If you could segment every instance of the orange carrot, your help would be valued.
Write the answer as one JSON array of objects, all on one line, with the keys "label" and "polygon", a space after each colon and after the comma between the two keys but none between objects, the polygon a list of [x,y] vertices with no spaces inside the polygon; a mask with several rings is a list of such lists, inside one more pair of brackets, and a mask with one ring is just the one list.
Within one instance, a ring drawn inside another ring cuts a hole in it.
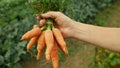
[{"label": "orange carrot", "polygon": [[59,46],[66,55],[68,55],[68,51],[66,45],[66,43],[59,29],[55,28],[52,29],[52,30],[56,40],[59,45]]},{"label": "orange carrot", "polygon": [[38,40],[37,50],[38,52],[37,56],[37,60],[39,60],[41,56],[43,49],[44,51],[45,45],[45,38],[44,31],[43,31],[40,36]]},{"label": "orange carrot", "polygon": [[28,52],[30,48],[31,49],[33,45],[37,42],[38,38],[38,36],[35,37],[32,38],[32,40],[31,38],[28,44],[27,45],[27,50]]},{"label": "orange carrot", "polygon": [[22,36],[21,40],[27,40],[33,37],[40,35],[41,31],[42,30],[38,27],[34,28],[31,30],[27,32]]},{"label": "orange carrot", "polygon": [[47,48],[45,53],[47,61],[48,60],[50,60],[50,54],[54,45],[54,39],[52,31],[49,29],[45,31],[45,41]]},{"label": "orange carrot", "polygon": [[51,52],[51,58],[53,65],[54,68],[58,68],[59,66],[59,62],[58,53],[58,49],[56,41],[55,44]]},{"label": "orange carrot", "polygon": [[[28,44],[27,45],[27,50],[28,52],[30,48],[31,49],[33,45],[37,42],[39,36],[36,36],[31,39],[30,40]],[[33,28],[37,28],[38,26],[39,25],[34,25]]]},{"label": "orange carrot", "polygon": [[36,59],[39,60],[41,56],[42,52],[40,51],[38,51]]}]

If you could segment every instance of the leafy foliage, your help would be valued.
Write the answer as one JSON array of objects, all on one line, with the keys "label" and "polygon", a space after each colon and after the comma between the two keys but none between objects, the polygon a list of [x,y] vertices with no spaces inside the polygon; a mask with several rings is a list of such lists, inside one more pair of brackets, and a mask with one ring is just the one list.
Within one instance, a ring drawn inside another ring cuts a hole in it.
[{"label": "leafy foliage", "polygon": [[[31,52],[35,52],[34,50],[29,53],[25,51],[25,46],[27,43],[27,41],[24,42],[20,41],[20,39],[21,35],[30,29],[31,29],[33,24],[37,24],[38,23],[35,19],[34,13],[41,13],[46,12],[51,10],[54,11],[61,11],[70,17],[78,21],[87,22],[91,22],[98,12],[100,10],[104,7],[108,6],[112,1],[112,0],[77,0],[68,0],[66,3],[65,0],[0,0],[0,67],[3,68],[21,68],[21,66],[19,62],[20,60],[24,60],[29,59],[25,57],[29,57]],[[35,7],[36,9],[36,10],[34,9]],[[43,6],[40,6],[41,5]],[[42,11],[43,10],[45,11]]]},{"label": "leafy foliage", "polygon": [[[66,1],[64,0],[56,0],[58,1],[54,0],[37,0],[31,3],[31,4],[33,8],[34,8],[36,13],[39,14],[44,13],[50,11],[59,11],[63,12],[65,10],[66,6]],[[48,8],[48,6],[49,6],[49,7]]]},{"label": "leafy foliage", "polygon": [[[8,0],[4,0],[0,1],[0,14],[1,12],[0,19],[0,39],[1,37],[0,42],[0,59],[1,57],[0,62],[1,60],[0,66],[1,68],[5,68],[9,67],[10,68],[14,68],[14,66],[18,66],[20,65],[16,63],[22,59],[21,57],[20,59],[21,56],[26,54],[25,47],[25,46],[27,42],[22,42],[21,43],[20,38],[22,34],[23,33],[30,28],[31,28],[32,24],[36,22],[33,16],[33,10],[28,6],[30,5],[26,3],[28,2],[24,0],[10,0],[12,1]],[[4,7],[6,8],[3,8]]]},{"label": "leafy foliage", "polygon": [[99,11],[108,6],[110,6],[113,1],[114,0],[71,0],[69,4],[67,9],[65,10],[67,10],[66,14],[72,18],[78,21],[89,23],[92,23],[93,20]]},{"label": "leafy foliage", "polygon": [[105,49],[99,48],[97,48],[97,54],[95,60],[96,58],[95,62],[96,60],[96,67],[101,68],[111,68],[113,66],[120,64],[120,54],[118,53],[113,52]]}]

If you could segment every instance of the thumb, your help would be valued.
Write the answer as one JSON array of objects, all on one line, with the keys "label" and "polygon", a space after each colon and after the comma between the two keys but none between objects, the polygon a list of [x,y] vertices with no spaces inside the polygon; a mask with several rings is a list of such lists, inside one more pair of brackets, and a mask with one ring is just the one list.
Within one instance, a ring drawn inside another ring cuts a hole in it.
[{"label": "thumb", "polygon": [[53,18],[54,19],[58,17],[59,12],[49,11],[51,12],[46,12],[48,13],[41,14],[42,18]]}]

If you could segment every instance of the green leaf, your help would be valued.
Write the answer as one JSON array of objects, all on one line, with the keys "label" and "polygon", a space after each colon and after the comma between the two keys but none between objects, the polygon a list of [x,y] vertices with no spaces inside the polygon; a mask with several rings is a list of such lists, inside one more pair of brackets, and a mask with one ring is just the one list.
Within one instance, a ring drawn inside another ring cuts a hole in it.
[{"label": "green leaf", "polygon": [[110,53],[109,57],[110,59],[114,57],[115,55],[115,53]]},{"label": "green leaf", "polygon": [[1,66],[4,62],[4,57],[0,55],[0,64]]}]

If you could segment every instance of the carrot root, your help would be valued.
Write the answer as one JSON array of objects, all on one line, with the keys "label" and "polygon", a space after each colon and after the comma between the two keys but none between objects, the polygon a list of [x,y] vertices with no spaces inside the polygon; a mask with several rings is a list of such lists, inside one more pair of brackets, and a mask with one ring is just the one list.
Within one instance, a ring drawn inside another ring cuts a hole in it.
[{"label": "carrot root", "polygon": [[45,39],[44,30],[39,37],[38,41],[37,50],[38,51],[37,60],[39,60],[43,50],[44,50],[45,46]]},{"label": "carrot root", "polygon": [[33,37],[29,42],[27,45],[27,51],[29,51],[36,42],[37,42],[38,38],[39,37]]},{"label": "carrot root", "polygon": [[51,58],[53,65],[54,68],[58,68],[59,66],[59,62],[58,53],[58,49],[56,41],[55,44],[52,50],[51,54]]},{"label": "carrot root", "polygon": [[27,32],[22,36],[21,40],[27,40],[33,37],[40,35],[41,31],[39,27],[35,28],[33,28],[33,29]]},{"label": "carrot root", "polygon": [[50,54],[54,45],[54,39],[53,34],[51,30],[46,30],[45,33],[45,40],[47,48],[45,53],[46,57],[46,61],[47,59],[49,62],[50,58]]},{"label": "carrot root", "polygon": [[37,56],[37,58],[35,59],[40,60],[40,58],[42,54],[42,52],[40,51],[38,51]]},{"label": "carrot root", "polygon": [[58,45],[67,56],[68,54],[68,52],[65,41],[59,29],[55,28],[52,29],[52,30],[56,40],[59,45]]}]

